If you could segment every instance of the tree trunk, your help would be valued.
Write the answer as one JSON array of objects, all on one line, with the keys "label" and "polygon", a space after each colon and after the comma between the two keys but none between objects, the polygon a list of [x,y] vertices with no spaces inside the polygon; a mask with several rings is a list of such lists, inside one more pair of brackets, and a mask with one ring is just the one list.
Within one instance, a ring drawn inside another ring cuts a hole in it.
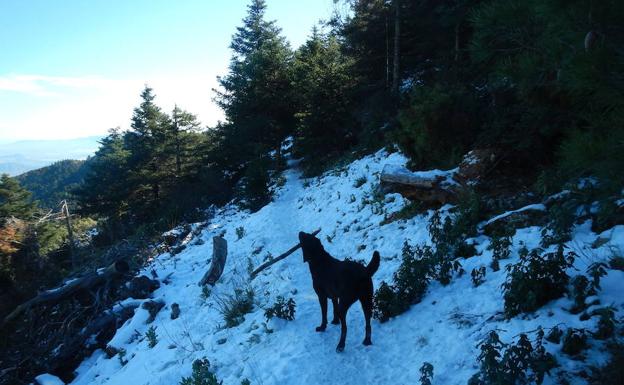
[{"label": "tree trunk", "polygon": [[199,286],[203,286],[208,284],[214,286],[215,284],[222,274],[224,269],[227,257],[227,243],[224,238],[215,236],[213,239],[213,255],[211,265],[209,269],[202,278],[198,284]]},{"label": "tree trunk", "polygon": [[399,71],[400,42],[400,0],[393,0],[395,14],[394,27],[394,41],[393,64],[393,71],[392,92],[396,95],[398,95],[399,89],[400,76]]},{"label": "tree trunk", "polygon": [[75,243],[74,236],[71,224],[70,214],[68,209],[68,205],[66,199],[62,203],[62,211],[65,218],[69,241],[70,253],[72,263],[72,267],[75,271],[78,267],[77,254],[75,248]]},{"label": "tree trunk", "polygon": [[455,26],[455,54],[454,59],[457,64],[459,62],[460,54],[460,23],[458,22]]},{"label": "tree trunk", "polygon": [[114,277],[123,275],[129,271],[129,265],[124,261],[116,261],[103,270],[90,273],[82,277],[72,280],[60,287],[42,292],[41,294],[20,305],[3,320],[3,326],[15,319],[25,311],[37,305],[53,303],[57,303],[67,298],[80,290],[90,289],[99,285],[103,284]]}]

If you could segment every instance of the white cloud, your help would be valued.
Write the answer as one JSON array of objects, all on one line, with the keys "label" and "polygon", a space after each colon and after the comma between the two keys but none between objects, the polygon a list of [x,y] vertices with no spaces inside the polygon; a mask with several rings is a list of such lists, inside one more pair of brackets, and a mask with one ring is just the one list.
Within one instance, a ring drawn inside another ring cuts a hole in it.
[{"label": "white cloud", "polygon": [[212,125],[218,120],[223,118],[222,112],[212,101],[213,94],[212,90],[217,84],[215,77],[203,75],[152,75],[142,79],[109,79],[96,76],[74,77],[61,77],[38,75],[0,75],[0,98],[20,93],[24,104],[31,100],[29,108],[24,108],[17,111],[0,106],[0,138],[25,139],[69,138],[101,134],[105,133],[107,129],[118,126],[128,128],[132,111],[140,102],[139,94],[146,83],[153,88],[156,95],[156,103],[166,111],[171,111],[175,104],[197,115],[204,125]]}]

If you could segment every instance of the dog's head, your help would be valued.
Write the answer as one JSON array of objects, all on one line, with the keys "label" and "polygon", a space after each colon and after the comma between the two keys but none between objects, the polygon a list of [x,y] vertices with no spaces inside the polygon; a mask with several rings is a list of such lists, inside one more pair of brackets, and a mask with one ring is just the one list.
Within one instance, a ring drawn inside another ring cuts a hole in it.
[{"label": "dog's head", "polygon": [[299,238],[300,244],[302,248],[303,254],[303,258],[304,262],[308,262],[315,259],[320,258],[320,257],[324,251],[324,249],[319,239],[312,235],[304,232],[299,232]]}]

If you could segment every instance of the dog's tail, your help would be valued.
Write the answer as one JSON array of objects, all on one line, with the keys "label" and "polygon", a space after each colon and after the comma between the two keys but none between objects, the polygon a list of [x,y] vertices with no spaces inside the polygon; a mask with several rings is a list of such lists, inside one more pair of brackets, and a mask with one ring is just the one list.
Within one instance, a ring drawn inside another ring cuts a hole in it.
[{"label": "dog's tail", "polygon": [[374,251],[372,259],[366,267],[367,273],[371,278],[378,269],[380,265],[380,255],[378,251]]}]

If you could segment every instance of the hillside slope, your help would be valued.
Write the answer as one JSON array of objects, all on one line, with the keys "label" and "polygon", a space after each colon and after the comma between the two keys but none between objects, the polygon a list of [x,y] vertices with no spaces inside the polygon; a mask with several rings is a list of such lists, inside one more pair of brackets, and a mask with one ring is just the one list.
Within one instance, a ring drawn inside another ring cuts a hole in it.
[{"label": "hillside slope", "polygon": [[[314,332],[320,321],[320,312],[307,265],[303,263],[300,251],[266,270],[249,283],[249,266],[259,266],[269,255],[276,256],[297,243],[297,232],[323,228],[319,236],[328,251],[339,260],[347,257],[368,262],[376,249],[382,254],[381,268],[373,277],[375,288],[384,280],[389,282],[401,261],[401,248],[406,239],[412,244],[431,244],[427,226],[430,214],[381,225],[384,215],[400,210],[406,203],[399,194],[387,194],[382,202],[371,202],[381,169],[386,164],[405,164],[403,155],[381,151],[319,178],[302,180],[294,162],[285,173],[286,184],[277,191],[274,201],[253,215],[228,206],[217,212],[208,225],[183,251],[174,256],[168,253],[156,256],[144,275],[153,270],[164,283],[152,296],[167,303],[154,320],[159,342],[151,349],[144,336],[150,325],[146,324],[149,312],[139,308],[132,319],[119,329],[109,345],[126,351],[125,357],[108,358],[103,351],[97,351],[79,367],[74,384],[177,384],[183,376],[189,376],[193,360],[206,357],[224,385],[239,384],[246,377],[254,384],[409,384],[418,383],[420,366],[426,361],[434,365],[434,384],[465,384],[478,369],[479,343],[493,330],[497,330],[503,341],[513,341],[521,331],[533,336],[539,324],[546,329],[558,324],[568,327],[596,329],[596,316],[584,321],[566,311],[573,304],[567,297],[552,301],[533,314],[506,320],[502,317],[503,301],[501,286],[506,277],[505,266],[517,261],[520,246],[537,247],[540,239],[540,227],[521,228],[514,235],[511,259],[501,261],[501,271],[495,272],[488,269],[485,283],[474,288],[469,273],[455,278],[447,287],[433,281],[422,302],[413,306],[409,311],[384,323],[373,320],[372,347],[363,346],[364,320],[360,306],[356,303],[349,311],[346,350],[339,355],[335,352],[340,326],[329,325],[325,333]],[[595,250],[588,247],[597,238],[587,222],[575,227],[572,241],[567,244],[579,254],[575,267],[584,272],[590,263],[605,260],[616,250],[624,250],[624,226],[618,226],[600,235],[608,240]],[[547,376],[545,383],[552,384],[558,376],[568,377],[573,384],[584,382],[574,373],[590,364],[602,364],[607,359],[602,342],[592,342],[585,361],[573,360],[562,354],[559,345],[546,343],[546,348],[557,357],[560,367]],[[246,289],[249,285],[254,289],[256,306],[239,327],[225,328],[219,305],[237,289]],[[222,277],[206,298],[197,284],[206,270],[212,253],[212,236],[223,234],[228,243],[228,260]],[[617,310],[617,318],[622,316],[624,272],[609,269],[598,296],[602,304],[612,304]],[[271,305],[279,295],[293,298],[297,304],[295,321],[272,320],[266,324],[263,309]],[[491,263],[492,253],[487,248],[490,238],[480,235],[475,241],[479,255],[462,261],[465,272]],[[169,308],[174,302],[179,304],[182,313],[178,319],[171,320]]]},{"label": "hillside slope", "polygon": [[77,187],[83,180],[88,168],[88,161],[82,160],[62,160],[45,167],[29,171],[16,177],[22,186],[33,193],[33,199],[38,200],[43,207],[48,208],[56,208],[61,200],[70,198],[72,189]]}]

